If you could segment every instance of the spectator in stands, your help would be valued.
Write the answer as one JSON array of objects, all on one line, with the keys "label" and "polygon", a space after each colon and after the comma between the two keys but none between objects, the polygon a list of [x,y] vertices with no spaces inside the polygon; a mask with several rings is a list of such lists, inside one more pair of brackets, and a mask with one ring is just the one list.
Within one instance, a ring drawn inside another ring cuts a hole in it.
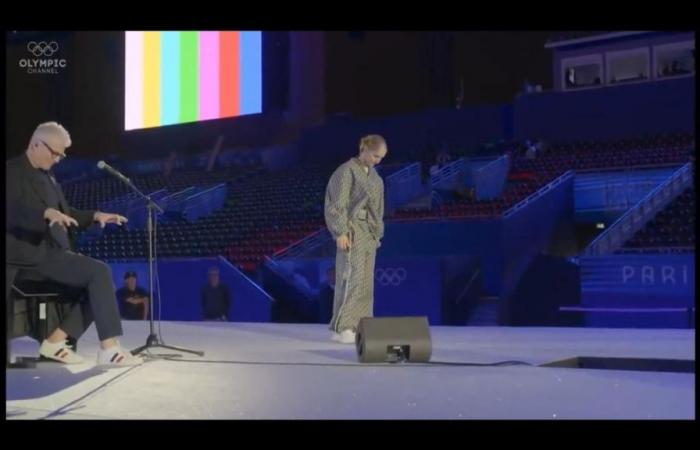
[{"label": "spectator in stands", "polygon": [[671,70],[671,74],[674,75],[681,73],[680,63],[676,60],[675,59],[672,63]]},{"label": "spectator in stands", "polygon": [[435,163],[436,164],[431,165],[429,171],[430,176],[432,177],[436,175],[439,172],[440,168],[439,164]]},{"label": "spectator in stands", "polygon": [[537,150],[537,156],[541,158],[548,152],[549,152],[550,147],[550,143],[544,140],[538,140],[536,144]]},{"label": "spectator in stands", "polygon": [[70,250],[74,227],[86,228],[97,222],[103,227],[110,223],[121,225],[128,221],[121,215],[91,210],[81,210],[71,207],[66,200],[62,188],[55,179],[51,170],[57,164],[66,158],[66,150],[72,144],[68,131],[57,122],[45,122],[34,130],[25,153],[6,162],[6,298],[19,267],[27,268],[52,281],[86,289],[88,294],[86,302],[75,305],[65,319],[41,344],[38,352],[44,357],[68,364],[84,362],[85,358],[75,352],[68,344],[68,338],[77,339],[84,333],[94,320],[100,345],[97,356],[97,365],[137,365],[143,362],[142,358],[134,356],[120,345],[117,339],[123,332],[110,267],[105,263]]},{"label": "spectator in stands", "polygon": [[446,145],[444,143],[443,146],[436,158],[436,162],[438,166],[438,168],[441,168],[446,165],[451,161],[451,157]]},{"label": "spectator in stands", "polygon": [[467,201],[476,201],[476,191],[475,187],[466,187],[466,186],[455,190],[454,194],[454,198],[458,200]]},{"label": "spectator in stands", "polygon": [[441,145],[441,150],[436,154],[435,159],[435,163],[430,166],[430,175],[431,177],[439,172],[441,168],[448,164],[451,160],[451,156],[448,150],[447,145],[443,142]]},{"label": "spectator in stands", "polygon": [[332,317],[335,288],[335,282],[336,276],[335,271],[335,267],[332,266],[328,268],[326,275],[326,284],[320,289],[318,297],[318,321],[321,323],[329,323]]},{"label": "spectator in stands", "polygon": [[122,316],[123,319],[130,320],[147,320],[149,312],[149,294],[145,289],[137,285],[137,274],[133,271],[127,271],[124,276],[124,286],[116,291],[116,296],[119,302]]},{"label": "spectator in stands", "polygon": [[574,68],[570,68],[572,67],[566,69],[566,73],[565,78],[566,87],[569,88],[576,87],[577,84],[576,81],[575,73]]},{"label": "spectator in stands", "polygon": [[229,311],[231,300],[229,288],[226,284],[220,282],[220,273],[218,267],[212,266],[208,272],[208,280],[206,285],[201,289],[201,298],[203,310],[203,320],[214,321],[228,321]]},{"label": "spectator in stands", "polygon": [[164,164],[164,174],[166,177],[170,176],[170,175],[174,169],[177,161],[177,153],[174,151],[172,151],[169,156],[166,160]]},{"label": "spectator in stands", "polygon": [[373,316],[373,306],[374,270],[376,251],[384,234],[384,188],[383,181],[374,168],[387,155],[387,147],[384,137],[377,135],[370,135],[361,138],[359,155],[350,159],[335,170],[327,184],[324,208],[326,224],[336,242],[336,286],[343,287],[335,291],[333,317],[329,326],[333,333],[332,338],[342,343],[354,343],[356,331],[360,318]]},{"label": "spectator in stands", "polygon": [[531,160],[532,160],[536,159],[538,150],[537,145],[535,142],[530,143],[528,140],[528,146],[526,152],[526,159]]},{"label": "spectator in stands", "polygon": [[434,161],[436,161],[436,156],[438,152],[438,146],[437,137],[432,129],[428,129],[426,132],[426,141],[421,156],[421,172],[422,182],[425,183],[433,172]]}]

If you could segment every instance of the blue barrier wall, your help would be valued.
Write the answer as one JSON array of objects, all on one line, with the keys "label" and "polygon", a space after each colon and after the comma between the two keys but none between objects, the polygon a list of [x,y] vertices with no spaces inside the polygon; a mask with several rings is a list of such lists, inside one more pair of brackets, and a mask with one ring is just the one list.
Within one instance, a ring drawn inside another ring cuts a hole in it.
[{"label": "blue barrier wall", "polygon": [[476,198],[479,200],[485,200],[494,199],[500,197],[505,187],[506,181],[510,166],[507,157],[501,157],[477,170],[474,174],[475,185],[476,189]]},{"label": "blue barrier wall", "polygon": [[597,308],[644,309],[663,309],[657,312],[609,312],[587,313],[586,324],[592,326],[661,327],[688,327],[688,313],[683,311],[678,312],[662,310],[691,308],[695,307],[695,262],[694,254],[670,254],[640,255],[619,254],[581,258],[581,306]]},{"label": "blue barrier wall", "polygon": [[439,259],[430,257],[416,258],[385,257],[377,259],[375,269],[375,316],[427,316],[431,325],[437,325],[442,324],[442,289],[440,265]]},{"label": "blue barrier wall", "polygon": [[[232,296],[232,303],[228,318],[232,321],[266,322],[270,320],[273,301],[265,292],[232,265],[223,259],[209,258],[205,259],[161,259],[158,264],[162,304],[162,319],[187,321],[202,320],[201,289],[206,282],[208,267],[217,266],[220,271],[220,281],[228,285]],[[114,262],[110,263],[116,288],[124,286],[123,276],[126,271],[133,270],[137,272],[139,286],[149,290],[148,267],[147,262]],[[154,310],[158,312],[158,296],[154,300]]]},{"label": "blue barrier wall", "polygon": [[555,228],[563,224],[574,224],[574,177],[571,177],[536,198],[528,205],[503,219],[503,236],[502,240],[503,268],[503,277],[500,292],[502,296],[507,296],[515,286],[524,271],[535,256],[548,246]]},{"label": "blue barrier wall", "polygon": [[502,256],[500,243],[502,226],[500,218],[478,219],[462,221],[424,222],[402,222],[388,223],[385,228],[385,237],[381,246],[378,250],[378,256],[385,257],[407,257],[428,256],[471,255],[480,258],[484,279],[485,290],[493,295],[499,293],[502,276]]},{"label": "blue barrier wall", "polygon": [[[458,257],[421,256],[415,257],[378,257],[375,266],[374,314],[378,317],[387,316],[427,316],[431,325],[452,324],[464,324],[467,316],[467,309],[475,304],[475,296],[479,295],[480,279],[475,282],[471,278],[472,273],[478,268],[478,259],[466,255]],[[274,262],[268,261],[265,265],[264,274],[265,286],[268,291],[273,292],[295,309],[303,320],[313,321],[318,310],[319,292],[326,282],[327,269],[335,264],[333,258],[292,258]],[[465,292],[465,286],[472,281],[469,291]]]},{"label": "blue barrier wall", "polygon": [[580,267],[564,258],[540,254],[531,263],[514,289],[507,302],[505,317],[507,324],[513,326],[580,326],[582,322],[577,314],[565,312],[560,312],[559,307],[578,307],[580,303]]},{"label": "blue barrier wall", "polygon": [[686,307],[694,305],[695,280],[695,263],[693,254],[617,254],[605,256],[587,257],[581,258],[581,281],[582,303],[587,306],[633,307]]},{"label": "blue barrier wall", "polygon": [[465,172],[464,179],[466,187],[475,187],[476,181],[475,175],[479,172],[479,170],[485,166],[493,162],[498,158],[494,157],[488,157],[484,158],[471,158],[465,161]]},{"label": "blue barrier wall", "polygon": [[402,170],[393,172],[388,176],[381,174],[385,184],[385,211],[392,211],[418,196],[422,193],[423,189],[421,181],[421,172],[419,164],[415,163],[403,168]]}]

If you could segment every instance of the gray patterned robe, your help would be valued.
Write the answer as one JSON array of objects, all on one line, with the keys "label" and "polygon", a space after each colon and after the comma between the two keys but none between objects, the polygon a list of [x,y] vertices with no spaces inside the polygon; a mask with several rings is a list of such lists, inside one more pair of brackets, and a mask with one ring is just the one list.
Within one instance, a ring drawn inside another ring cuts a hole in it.
[{"label": "gray patterned robe", "polygon": [[373,316],[374,269],[376,252],[384,233],[384,187],[382,179],[373,168],[366,172],[364,167],[357,158],[353,158],[338,167],[331,177],[326,190],[324,211],[326,224],[334,239],[344,234],[349,234],[352,245],[350,251],[336,250],[336,287],[334,297],[333,316],[330,325],[331,330],[338,332],[348,329],[356,330],[360,318]]}]

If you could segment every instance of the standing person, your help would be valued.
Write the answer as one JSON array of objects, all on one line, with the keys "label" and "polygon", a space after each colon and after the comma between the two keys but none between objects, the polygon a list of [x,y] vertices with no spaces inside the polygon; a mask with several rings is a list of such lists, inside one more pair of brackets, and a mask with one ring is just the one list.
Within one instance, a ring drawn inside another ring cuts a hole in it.
[{"label": "standing person", "polygon": [[220,273],[218,267],[212,266],[208,271],[207,283],[202,287],[201,294],[201,298],[203,310],[203,320],[208,321],[228,321],[229,311],[231,301],[229,287],[225,284],[220,282]]},{"label": "standing person", "polygon": [[336,278],[332,319],[330,325],[333,340],[343,343],[355,343],[355,334],[359,321],[363,317],[371,317],[373,313],[374,269],[376,252],[384,233],[384,184],[374,167],[387,155],[387,146],[383,137],[378,135],[369,135],[361,138],[359,154],[339,166],[332,175],[327,186],[325,198],[325,221],[328,228],[336,242]]}]

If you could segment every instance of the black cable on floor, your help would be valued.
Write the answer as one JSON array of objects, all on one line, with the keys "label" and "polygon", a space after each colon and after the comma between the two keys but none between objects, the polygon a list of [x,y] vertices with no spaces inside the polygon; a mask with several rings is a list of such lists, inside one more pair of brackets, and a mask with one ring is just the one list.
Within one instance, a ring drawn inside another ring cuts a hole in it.
[{"label": "black cable on floor", "polygon": [[476,367],[496,367],[519,366],[534,366],[533,364],[522,361],[501,361],[493,363],[446,362],[438,361],[434,361],[423,363],[399,362],[393,363],[389,362],[379,363],[320,363],[260,361],[213,360],[205,360],[174,358],[170,355],[166,356],[162,356],[155,354],[151,354],[153,358],[168,361],[191,363],[216,364],[249,365],[274,366],[308,366],[331,367],[415,367],[420,366],[424,367],[437,366]]}]

